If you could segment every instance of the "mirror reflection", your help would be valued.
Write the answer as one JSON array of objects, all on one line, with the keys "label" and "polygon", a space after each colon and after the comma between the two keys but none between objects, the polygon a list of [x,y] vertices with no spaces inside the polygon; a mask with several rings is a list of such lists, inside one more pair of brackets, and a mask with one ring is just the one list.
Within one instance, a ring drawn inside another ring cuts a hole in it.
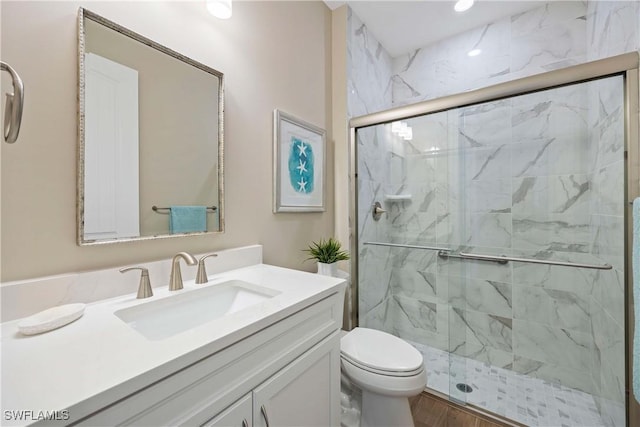
[{"label": "mirror reflection", "polygon": [[91,244],[223,231],[223,209],[222,154],[223,74],[132,32],[85,9],[79,10],[80,107],[80,132],[78,195],[78,244]]}]

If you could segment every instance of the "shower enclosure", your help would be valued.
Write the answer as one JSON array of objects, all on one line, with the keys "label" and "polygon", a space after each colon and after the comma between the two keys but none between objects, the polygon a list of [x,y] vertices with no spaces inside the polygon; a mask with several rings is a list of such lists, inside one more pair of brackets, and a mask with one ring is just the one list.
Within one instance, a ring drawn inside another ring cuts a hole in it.
[{"label": "shower enclosure", "polygon": [[362,326],[386,331],[407,340],[423,352],[428,378],[427,390],[499,417],[534,426],[627,426],[627,339],[633,326],[627,324],[630,302],[630,201],[638,195],[638,53],[633,53],[353,119],[351,123],[352,253],[357,254],[353,272],[356,294],[353,321]]}]

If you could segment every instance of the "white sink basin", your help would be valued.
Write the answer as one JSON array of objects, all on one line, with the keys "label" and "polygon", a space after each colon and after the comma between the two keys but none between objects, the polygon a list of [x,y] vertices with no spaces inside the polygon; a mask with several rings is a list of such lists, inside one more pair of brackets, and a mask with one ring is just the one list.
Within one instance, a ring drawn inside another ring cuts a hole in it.
[{"label": "white sink basin", "polygon": [[113,313],[132,328],[150,340],[160,340],[188,330],[218,318],[231,314],[260,303],[280,294],[280,292],[238,280],[232,280],[182,293],[117,311]]}]

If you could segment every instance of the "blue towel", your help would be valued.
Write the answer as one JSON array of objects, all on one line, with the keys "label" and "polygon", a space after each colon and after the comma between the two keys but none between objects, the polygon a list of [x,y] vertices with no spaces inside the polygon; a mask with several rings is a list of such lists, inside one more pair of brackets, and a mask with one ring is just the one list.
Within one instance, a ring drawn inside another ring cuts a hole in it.
[{"label": "blue towel", "polygon": [[632,261],[634,310],[635,322],[633,345],[633,368],[632,372],[633,380],[633,390],[636,401],[640,401],[640,198],[636,198],[633,203],[633,242]]},{"label": "blue towel", "polygon": [[189,233],[198,232],[203,232],[207,230],[206,218],[207,214],[206,210],[206,206],[171,206],[170,213],[169,229],[171,234]]}]

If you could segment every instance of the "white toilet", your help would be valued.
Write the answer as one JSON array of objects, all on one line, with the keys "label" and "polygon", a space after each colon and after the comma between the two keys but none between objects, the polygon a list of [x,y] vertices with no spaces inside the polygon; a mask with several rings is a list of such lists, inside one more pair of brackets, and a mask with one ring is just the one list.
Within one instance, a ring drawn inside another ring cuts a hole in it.
[{"label": "white toilet", "polygon": [[410,410],[408,398],[420,394],[426,387],[426,375],[422,354],[408,343],[397,337],[381,331],[358,327],[349,332],[341,338],[341,369],[343,376],[362,391],[362,410],[361,427],[379,426],[410,427],[414,426]]}]

